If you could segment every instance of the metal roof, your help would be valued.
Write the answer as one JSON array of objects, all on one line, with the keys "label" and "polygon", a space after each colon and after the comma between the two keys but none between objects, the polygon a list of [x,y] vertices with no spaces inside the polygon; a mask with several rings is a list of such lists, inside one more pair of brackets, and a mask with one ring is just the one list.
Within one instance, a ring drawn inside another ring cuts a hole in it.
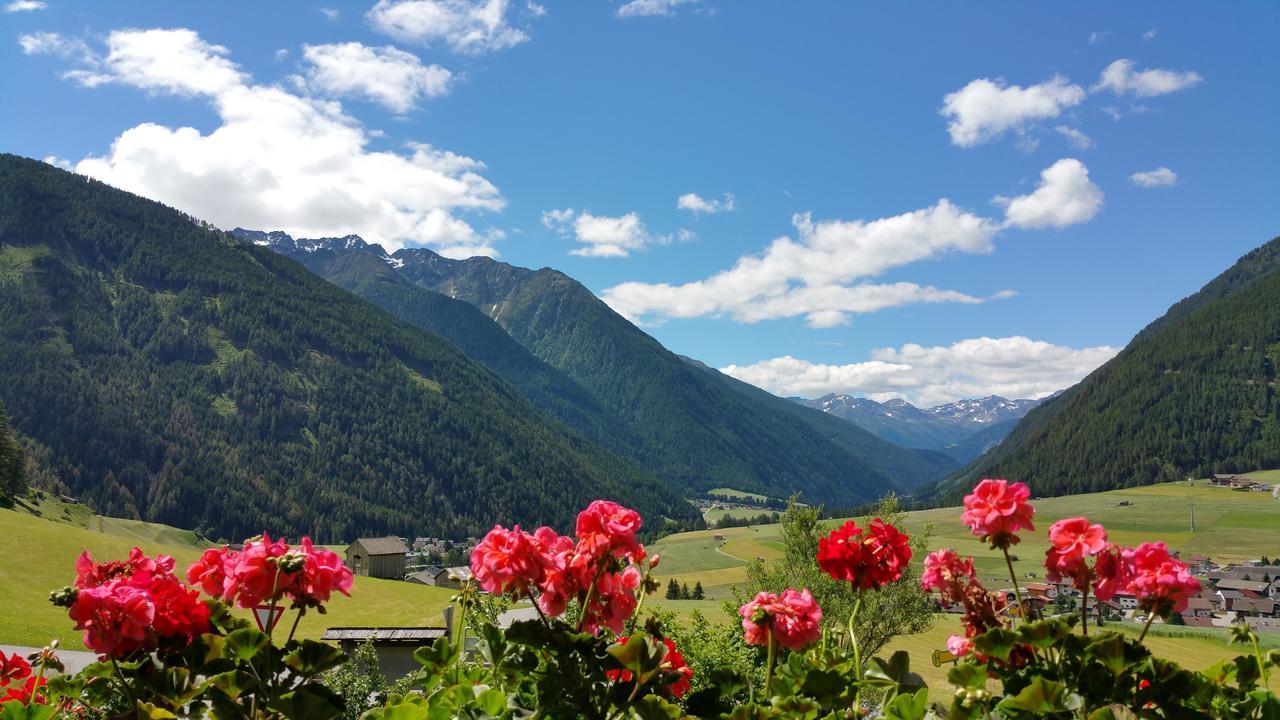
[{"label": "metal roof", "polygon": [[358,538],[353,544],[360,544],[369,555],[382,555],[407,554],[410,550],[401,539],[397,537],[390,536],[378,538]]},{"label": "metal roof", "polygon": [[381,643],[409,643],[422,644],[448,635],[447,629],[439,627],[387,627],[383,628],[361,627],[337,627],[326,629],[321,639],[328,641],[352,641],[361,642],[371,640]]}]

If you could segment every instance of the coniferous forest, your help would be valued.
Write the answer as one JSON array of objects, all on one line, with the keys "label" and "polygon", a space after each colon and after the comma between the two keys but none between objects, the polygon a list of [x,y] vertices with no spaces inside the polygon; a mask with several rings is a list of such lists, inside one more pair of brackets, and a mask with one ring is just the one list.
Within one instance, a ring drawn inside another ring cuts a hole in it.
[{"label": "coniferous forest", "polygon": [[573,510],[603,493],[642,508],[651,518],[693,519],[694,509],[636,465],[587,441],[532,407],[512,387],[438,337],[400,322],[268,250],[252,247],[172,209],[39,162],[6,155],[0,158],[0,392],[16,432],[38,450],[39,474],[108,515],[142,518],[195,529],[213,538],[242,537],[264,529],[334,541],[365,533],[475,534],[500,522],[568,524]]},{"label": "coniferous forest", "polygon": [[1025,479],[1039,495],[1074,494],[1223,473],[1243,472],[1280,466],[1280,281],[1280,237],[1253,250],[1195,294],[1172,306],[1166,314],[1149,325],[1117,356],[1068,391],[1031,411],[998,448],[938,486],[936,496],[953,501],[978,477],[1003,476]]}]

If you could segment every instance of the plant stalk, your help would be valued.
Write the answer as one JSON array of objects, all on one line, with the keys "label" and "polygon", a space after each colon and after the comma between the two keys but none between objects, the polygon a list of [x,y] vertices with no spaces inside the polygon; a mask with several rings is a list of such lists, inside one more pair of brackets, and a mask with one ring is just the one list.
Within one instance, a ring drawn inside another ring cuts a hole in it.
[{"label": "plant stalk", "polygon": [[1156,615],[1156,611],[1152,610],[1149,615],[1147,620],[1139,637],[1137,642],[1141,643],[1145,637]]},{"label": "plant stalk", "polygon": [[857,598],[848,623],[848,628],[855,661],[855,678],[858,685],[855,695],[855,712],[862,706],[860,702],[862,691],[863,669],[860,654],[859,644],[856,632],[856,620],[861,608],[863,597],[863,592],[860,588],[857,592]]},{"label": "plant stalk", "polygon": [[1081,611],[1082,629],[1082,635],[1086,637],[1088,636],[1087,626],[1088,624],[1088,606],[1089,588],[1087,584],[1083,590]]},{"label": "plant stalk", "polygon": [[768,635],[767,652],[767,666],[765,688],[766,698],[772,698],[771,685],[773,677],[776,660],[776,641],[774,637],[773,629],[771,624]]}]

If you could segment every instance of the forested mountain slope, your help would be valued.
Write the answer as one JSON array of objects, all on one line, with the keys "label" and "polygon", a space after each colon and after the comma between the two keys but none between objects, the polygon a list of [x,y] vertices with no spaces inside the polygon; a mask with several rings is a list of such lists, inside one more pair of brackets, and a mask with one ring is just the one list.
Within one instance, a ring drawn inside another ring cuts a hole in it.
[{"label": "forested mountain slope", "polygon": [[694,509],[636,465],[589,442],[533,408],[513,387],[436,335],[414,328],[317,277],[287,258],[216,231],[172,209],[39,162],[0,155],[0,392],[18,432],[33,440],[58,482],[105,514],[139,517],[198,530],[210,537],[242,537],[264,529],[332,541],[380,532],[459,535],[480,532],[498,522],[570,524],[573,511],[595,497],[614,497],[654,516],[693,517]]},{"label": "forested mountain slope", "polygon": [[[947,458],[899,448],[853,426],[754,389],[744,390],[737,381],[675,355],[617,314],[579,283],[554,269],[528,270],[481,257],[452,261],[425,249],[406,249],[387,256],[380,247],[348,242],[346,238],[296,241],[282,234],[239,231],[241,236],[294,256],[318,273],[392,311],[401,318],[453,337],[425,312],[417,312],[409,305],[442,305],[451,298],[470,303],[530,353],[587,392],[610,416],[614,433],[630,439],[619,449],[674,487],[695,491],[725,486],[783,497],[797,490],[813,501],[847,504],[871,499],[890,489],[902,491],[941,476],[954,466]],[[433,296],[409,301],[382,279],[390,270]],[[471,318],[453,329],[460,334],[488,334]],[[508,372],[463,346],[464,350],[520,386]],[[616,448],[608,437],[599,437],[591,428],[575,425],[589,436]]]},{"label": "forested mountain slope", "polygon": [[1280,466],[1280,244],[1278,237],[1244,256],[1231,268],[1142,330],[1121,353],[1063,394],[1032,410],[995,450],[935,487],[934,496],[953,500],[980,477],[1000,476],[1025,480],[1041,495],[1088,492],[1222,472],[1240,472]]}]

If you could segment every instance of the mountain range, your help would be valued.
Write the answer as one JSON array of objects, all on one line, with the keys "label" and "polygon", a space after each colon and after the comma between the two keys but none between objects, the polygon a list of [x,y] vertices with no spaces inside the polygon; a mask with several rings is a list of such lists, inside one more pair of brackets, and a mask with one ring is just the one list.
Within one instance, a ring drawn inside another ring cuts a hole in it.
[{"label": "mountain range", "polygon": [[0,158],[0,394],[33,468],[53,490],[78,496],[103,514],[147,519],[197,530],[212,538],[237,538],[263,531],[334,541],[372,533],[463,535],[481,533],[496,522],[571,526],[574,513],[595,497],[611,497],[640,509],[651,522],[696,520],[696,509],[656,476],[541,412],[517,389],[443,338],[394,318],[274,252],[245,243],[173,209],[33,160],[3,154]]},{"label": "mountain range", "polygon": [[939,503],[957,500],[979,478],[997,476],[1027,481],[1038,495],[1081,493],[1193,477],[1280,467],[1280,288],[1280,238],[1275,238],[1250,252],[1194,294],[1171,306],[1166,313],[1139,332],[1123,351],[1074,386],[1029,412],[999,446],[925,493]]},{"label": "mountain range", "polygon": [[822,412],[797,406],[672,352],[618,314],[577,281],[551,268],[532,270],[481,257],[459,260],[445,258],[427,249],[402,249],[392,253],[354,237],[296,240],[285,233],[235,229],[232,234],[249,243],[264,246],[300,262],[310,270],[413,325],[438,333],[518,388],[541,410],[558,418],[592,440],[625,455],[672,487],[693,493],[724,486],[782,498],[798,492],[811,501],[844,504],[861,503],[888,491],[909,492],[952,471],[957,464],[943,453],[903,448]]},{"label": "mountain range", "polygon": [[919,408],[902,399],[892,399],[882,403],[866,398],[832,393],[815,399],[791,398],[797,403],[840,417],[891,442],[905,447],[929,449],[943,452],[962,464],[970,462],[998,444],[1023,416],[1041,401],[1028,399],[1012,400],[997,396],[961,400],[929,408]]}]

